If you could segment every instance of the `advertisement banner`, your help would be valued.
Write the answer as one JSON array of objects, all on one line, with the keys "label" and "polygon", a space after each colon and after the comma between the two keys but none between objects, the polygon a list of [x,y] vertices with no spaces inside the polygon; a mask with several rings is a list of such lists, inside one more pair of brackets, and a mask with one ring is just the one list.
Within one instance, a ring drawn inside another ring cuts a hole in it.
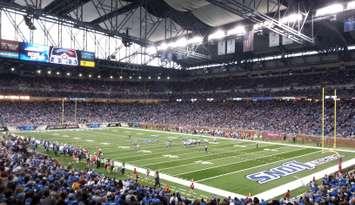
[{"label": "advertisement banner", "polygon": [[84,51],[80,51],[80,56],[81,60],[83,60],[94,61],[95,59],[95,54],[94,52]]},{"label": "advertisement banner", "polygon": [[74,66],[78,66],[78,58],[77,51],[74,49],[59,48],[53,47],[51,50],[50,54],[50,58],[49,62],[55,64],[67,65]]},{"label": "advertisement banner", "polygon": [[108,123],[107,127],[121,127],[121,123]]},{"label": "advertisement banner", "polygon": [[19,55],[19,42],[15,41],[5,40],[0,39],[0,57],[16,59],[18,59]]},{"label": "advertisement banner", "polygon": [[61,129],[78,129],[79,127],[79,125],[78,124],[74,124],[72,125],[48,125],[46,129],[48,130]]},{"label": "advertisement banner", "polygon": [[128,123],[121,123],[121,127],[129,127]]},{"label": "advertisement banner", "polygon": [[47,46],[38,45],[25,42],[23,42],[19,44],[20,46],[20,54],[19,56],[20,60],[28,61],[43,62],[48,62],[49,58],[49,47]]},{"label": "advertisement banner", "polygon": [[80,62],[80,66],[85,67],[95,67],[96,65],[94,61],[89,61],[81,60]]},{"label": "advertisement banner", "polygon": [[36,126],[30,125],[23,125],[19,126],[16,128],[22,131],[31,131],[36,129]]},{"label": "advertisement banner", "polygon": [[96,66],[95,61],[95,54],[94,52],[84,51],[80,51],[80,66],[85,67],[94,67]]},{"label": "advertisement banner", "polygon": [[266,132],[262,132],[262,133],[263,138],[277,140],[283,139],[281,138],[285,135],[284,134],[276,132],[272,132],[264,131]]},{"label": "advertisement banner", "polygon": [[89,128],[100,128],[101,126],[101,124],[99,123],[88,123],[87,126]]}]

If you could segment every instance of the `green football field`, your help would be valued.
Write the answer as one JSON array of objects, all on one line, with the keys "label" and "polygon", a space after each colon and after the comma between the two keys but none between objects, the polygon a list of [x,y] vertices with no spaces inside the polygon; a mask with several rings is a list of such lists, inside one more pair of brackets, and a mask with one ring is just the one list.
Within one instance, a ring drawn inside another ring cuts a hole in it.
[{"label": "green football field", "polygon": [[[98,147],[102,149],[106,159],[112,159],[121,162],[125,162],[136,166],[153,170],[158,170],[162,173],[188,180],[192,179],[196,182],[224,190],[245,195],[249,193],[256,194],[292,181],[301,177],[306,176],[331,166],[336,165],[338,161],[334,160],[310,169],[284,176],[262,184],[247,178],[246,176],[251,174],[269,170],[291,161],[296,161],[300,163],[305,163],[328,156],[334,155],[334,152],[327,151],[323,152],[316,148],[297,146],[290,146],[286,144],[271,144],[261,143],[251,142],[219,138],[215,142],[214,138],[195,135],[163,132],[139,129],[121,128],[109,128],[105,129],[98,129],[75,131],[64,131],[30,132],[22,133],[22,135],[64,143],[88,148],[93,153]],[[204,152],[204,145],[184,147],[183,140],[193,140],[208,141],[208,152]],[[338,151],[338,154],[343,155],[343,162],[355,157],[355,153]],[[167,147],[168,141],[171,141],[171,147]],[[139,143],[139,150],[134,144]]]}]

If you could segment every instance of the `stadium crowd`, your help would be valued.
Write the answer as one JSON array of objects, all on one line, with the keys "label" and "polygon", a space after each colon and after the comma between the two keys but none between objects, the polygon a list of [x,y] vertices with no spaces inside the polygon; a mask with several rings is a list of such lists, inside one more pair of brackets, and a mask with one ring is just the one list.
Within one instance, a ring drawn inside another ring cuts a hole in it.
[{"label": "stadium crowd", "polygon": [[[166,204],[169,204],[170,199],[174,197],[182,204],[191,204],[191,201],[182,197],[178,194],[167,192],[160,187],[155,188],[143,186],[133,180],[129,179],[121,181],[109,178],[99,174],[94,171],[83,171],[64,168],[57,161],[46,156],[35,152],[30,146],[32,142],[28,139],[14,138],[15,137],[2,141],[0,152],[1,159],[0,164],[1,183],[0,184],[0,204],[17,205],[23,204],[28,205],[108,205]],[[77,148],[70,148],[70,152],[74,152]]]},{"label": "stadium crowd", "polygon": [[[213,102],[180,102],[153,104],[118,104],[96,103],[78,103],[76,115],[78,123],[126,122],[134,122],[170,125],[178,128],[181,130],[189,130],[208,127],[210,129],[254,130],[271,131],[289,134],[300,134],[319,135],[321,132],[320,126],[321,102],[271,100],[267,101]],[[36,103],[24,102],[19,103],[9,102],[2,102],[0,105],[0,114],[5,122],[10,126],[29,125],[35,126],[57,124],[61,121],[61,102]],[[337,120],[338,122],[337,131],[340,136],[349,137],[354,137],[355,133],[355,106],[353,101],[339,101],[337,109]],[[326,104],[326,122],[325,133],[328,134],[333,131],[333,104],[329,100]],[[64,120],[67,123],[75,123],[75,107],[74,103],[65,103]]]},{"label": "stadium crowd", "polygon": [[214,197],[207,199],[190,199],[181,195],[180,193],[173,193],[172,190],[159,187],[155,187],[143,186],[137,181],[130,179],[122,180],[118,180],[101,175],[92,170],[84,171],[61,166],[56,160],[35,151],[38,146],[44,146],[47,150],[56,151],[58,147],[63,146],[65,151],[58,152],[64,154],[69,154],[79,152],[80,148],[70,146],[55,144],[50,142],[12,136],[1,140],[0,151],[0,205],[7,205],[113,205],[191,205],[257,205],[276,204],[288,205],[335,204],[355,204],[355,173],[350,173],[338,174],[330,176],[325,176],[320,185],[314,180],[309,183],[309,190],[301,196],[295,197],[288,190],[280,200],[274,200],[267,202],[254,197],[238,198],[227,198],[221,199]]},{"label": "stadium crowd", "polygon": [[273,75],[251,76],[242,76],[211,78],[200,78],[186,79],[178,81],[176,79],[144,80],[148,78],[141,76],[142,80],[139,80],[138,76],[131,76],[132,80],[127,76],[121,80],[112,80],[106,75],[106,80],[94,78],[90,79],[78,79],[36,76],[20,76],[13,74],[5,74],[0,76],[0,92],[3,94],[19,94],[36,96],[69,97],[90,97],[113,98],[137,98],[141,97],[164,98],[172,98],[211,97],[211,96],[223,98],[230,97],[231,95],[240,97],[263,96],[319,96],[321,85],[330,86],[337,86],[338,90],[338,95],[342,97],[354,97],[355,83],[354,79],[355,71],[341,70],[343,71],[321,72],[317,72],[305,74],[301,73]]}]

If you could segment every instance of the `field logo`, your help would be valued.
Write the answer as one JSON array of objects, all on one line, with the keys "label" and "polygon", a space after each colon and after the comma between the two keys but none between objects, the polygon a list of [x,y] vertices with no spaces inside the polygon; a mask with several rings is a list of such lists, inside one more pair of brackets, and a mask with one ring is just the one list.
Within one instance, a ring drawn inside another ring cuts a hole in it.
[{"label": "field logo", "polygon": [[294,174],[302,171],[309,170],[313,169],[318,166],[326,163],[332,161],[337,160],[337,159],[342,156],[339,156],[335,154],[333,155],[328,156],[305,163],[295,161],[291,161],[284,163],[281,165],[272,169],[263,171],[256,173],[251,174],[246,176],[247,179],[258,182],[259,184],[263,184],[280,178],[286,176]]}]

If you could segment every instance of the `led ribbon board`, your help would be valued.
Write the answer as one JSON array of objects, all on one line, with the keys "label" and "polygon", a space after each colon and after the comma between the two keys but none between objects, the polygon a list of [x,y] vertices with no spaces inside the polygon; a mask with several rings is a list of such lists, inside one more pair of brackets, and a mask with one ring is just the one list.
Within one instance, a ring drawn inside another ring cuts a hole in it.
[{"label": "led ribbon board", "polygon": [[15,41],[5,40],[0,40],[0,57],[16,59],[20,58],[19,57],[19,42]]}]

